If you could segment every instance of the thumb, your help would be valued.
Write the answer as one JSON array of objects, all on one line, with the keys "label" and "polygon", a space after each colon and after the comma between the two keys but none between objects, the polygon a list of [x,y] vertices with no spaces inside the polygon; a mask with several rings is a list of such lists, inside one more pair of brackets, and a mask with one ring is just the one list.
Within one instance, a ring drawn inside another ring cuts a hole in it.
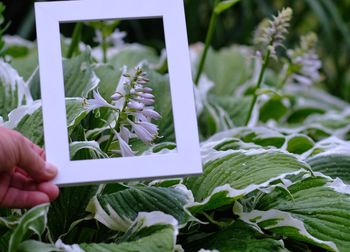
[{"label": "thumb", "polygon": [[56,176],[57,172],[57,168],[53,165],[45,161],[33,148],[34,145],[27,139],[23,137],[20,142],[22,143],[18,145],[18,166],[24,170],[35,180],[40,182],[43,181],[47,181],[51,180]]}]

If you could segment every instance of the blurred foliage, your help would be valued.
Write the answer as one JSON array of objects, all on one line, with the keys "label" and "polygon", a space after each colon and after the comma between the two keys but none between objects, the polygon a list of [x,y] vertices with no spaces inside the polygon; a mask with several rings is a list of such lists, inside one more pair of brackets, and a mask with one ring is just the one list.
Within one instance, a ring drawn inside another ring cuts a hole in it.
[{"label": "blurred foliage", "polygon": [[[350,71],[349,67],[350,61],[350,16],[346,14],[350,7],[350,0],[335,1],[327,0],[301,0],[297,1],[287,0],[243,0],[232,9],[224,13],[219,17],[212,44],[215,50],[233,43],[246,44],[250,44],[252,39],[252,34],[258,22],[264,18],[274,13],[283,6],[289,6],[293,8],[295,14],[292,25],[292,31],[289,35],[288,40],[291,45],[295,45],[301,35],[312,30],[319,35],[319,52],[324,64],[323,71],[325,78],[325,83],[328,90],[333,94],[350,101]],[[8,0],[2,1],[7,7],[5,13],[6,21],[13,21],[8,31],[10,34],[18,34],[23,37],[29,39],[35,39],[33,0],[19,1]],[[184,0],[187,22],[189,43],[194,43],[200,41],[204,41],[208,27],[211,14],[215,0]],[[147,31],[144,30],[141,24],[135,21],[130,28],[134,33],[138,41],[149,40]],[[159,33],[161,39],[163,35],[161,29],[155,28],[152,32],[153,38],[155,33]],[[153,41],[156,47],[156,41]]]}]

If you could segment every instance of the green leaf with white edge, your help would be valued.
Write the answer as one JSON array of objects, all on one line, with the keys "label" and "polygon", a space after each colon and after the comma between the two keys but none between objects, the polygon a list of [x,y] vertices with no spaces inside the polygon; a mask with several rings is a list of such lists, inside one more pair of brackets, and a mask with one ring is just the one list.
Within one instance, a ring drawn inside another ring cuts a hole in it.
[{"label": "green leaf with white edge", "polygon": [[343,180],[345,183],[350,184],[350,145],[347,141],[345,144],[320,153],[307,159],[307,162],[315,172],[320,172],[335,179],[337,177]]},{"label": "green leaf with white edge", "polygon": [[288,112],[288,107],[284,102],[283,97],[274,95],[260,107],[259,118],[259,120],[265,123],[270,120],[272,119],[278,121]]},{"label": "green leaf with white edge", "polygon": [[204,71],[210,80],[212,80],[215,84],[214,88],[210,92],[217,95],[222,96],[233,95],[235,90],[245,82],[248,81],[252,74],[252,57],[249,57],[253,54],[248,47],[233,46],[228,48],[224,48],[218,51],[209,50],[205,66]]},{"label": "green leaf with white edge", "polygon": [[135,221],[125,235],[121,239],[119,244],[112,243],[110,244],[103,243],[93,244],[80,244],[81,248],[88,252],[123,252],[127,251],[132,252],[173,252],[175,248],[176,239],[178,232],[178,227],[177,220],[172,216],[159,212],[149,212],[151,213],[140,212]]},{"label": "green leaf with white edge", "polygon": [[300,107],[296,109],[295,109],[288,115],[287,122],[291,124],[301,124],[309,117],[313,115],[317,115],[317,116],[321,115],[325,113],[325,110],[322,109],[318,107]]},{"label": "green leaf with white edge", "polygon": [[277,150],[267,150],[259,149],[232,151],[214,151],[209,148],[206,150],[202,148],[203,153],[204,171],[203,175],[195,178],[189,178],[185,180],[185,185],[193,192],[196,202],[187,206],[192,213],[204,211],[231,204],[235,201],[256,190],[265,188],[273,182],[284,178],[289,175],[298,174],[304,172],[310,168],[307,164],[291,154]]},{"label": "green leaf with white edge", "polygon": [[109,63],[115,66],[116,69],[120,69],[125,65],[129,68],[134,67],[139,64],[141,63],[145,65],[151,64],[155,64],[159,62],[159,57],[154,49],[150,47],[145,46],[138,44],[130,44],[125,46],[122,50],[117,50],[115,53],[111,52],[111,57],[110,55]]},{"label": "green leaf with white edge", "polygon": [[212,94],[208,96],[208,100],[211,105],[217,105],[221,107],[225,110],[235,126],[244,126],[245,122],[248,113],[249,107],[250,102],[251,104],[251,98],[249,97],[240,97],[224,96],[220,96],[212,95]]},{"label": "green leaf with white edge", "polygon": [[150,147],[149,150],[145,151],[143,154],[143,155],[156,153],[160,154],[164,154],[169,153],[176,152],[176,143],[172,142],[161,142],[163,143],[156,144]]},{"label": "green leaf with white edge", "polygon": [[246,143],[252,143],[259,146],[264,147],[269,147],[267,148],[276,147],[278,148],[282,147],[286,139],[285,135],[276,129],[260,126],[261,127],[247,128],[249,127],[236,128],[225,131],[218,133],[211,137],[208,141],[221,141],[225,138],[237,138]]},{"label": "green leaf with white edge", "polygon": [[215,146],[213,148],[218,151],[236,150],[240,150],[257,149],[261,148],[260,146],[253,143],[246,143],[237,138],[226,138],[221,141],[216,142],[213,146]]},{"label": "green leaf with white edge", "polygon": [[8,113],[9,113],[18,106],[32,103],[32,98],[30,94],[29,89],[25,83],[23,79],[18,73],[11,65],[7,63],[0,59],[0,114],[6,121],[8,118]]},{"label": "green leaf with white edge", "polygon": [[79,142],[74,142],[70,143],[70,156],[72,160],[80,160],[75,158],[77,154],[80,150],[88,150],[90,154],[90,158],[93,159],[97,159],[108,158],[108,155],[100,149],[98,142],[94,141],[81,141]]},{"label": "green leaf with white edge", "polygon": [[198,239],[193,238],[191,242],[185,246],[186,251],[191,252],[197,252],[199,249],[214,250],[222,252],[252,252],[250,251],[269,252],[273,251],[278,252],[285,252],[289,251],[283,246],[283,241],[274,239],[266,235],[260,233],[251,226],[237,219],[233,224],[226,228],[222,230],[216,232],[208,233],[202,233],[202,238]]},{"label": "green leaf with white edge", "polygon": [[350,188],[339,179],[333,181],[324,177],[309,177],[290,185],[288,189],[293,198],[278,191],[274,191],[261,197],[254,210],[250,212],[244,212],[242,208],[237,204],[234,208],[234,212],[239,215],[242,220],[258,225],[260,228],[281,236],[303,241],[333,251],[347,251],[350,246]]},{"label": "green leaf with white edge", "polygon": [[105,195],[98,195],[93,198],[86,209],[93,214],[95,218],[110,229],[124,232],[129,228],[132,222],[136,219],[138,212],[143,212],[160,211],[173,216],[183,225],[193,218],[188,211],[183,206],[194,201],[191,192],[182,185],[178,185],[173,188],[164,188],[140,186],[131,187],[128,189]]},{"label": "green leaf with white edge", "polygon": [[[44,142],[43,129],[43,121],[42,116],[41,101],[35,101],[30,105],[18,107],[9,114],[9,121],[5,124],[7,127],[15,129],[40,146],[43,146]],[[83,98],[66,98],[67,120],[67,126],[70,133],[85,117],[86,117],[88,113],[83,107]]]},{"label": "green leaf with white edge", "polygon": [[90,50],[86,50],[86,51],[79,55],[75,57],[68,59],[64,59],[63,62],[64,85],[65,87],[65,97],[87,97],[88,93],[92,90],[98,86],[100,80],[95,73],[91,64],[91,59]]},{"label": "green leaf with white edge", "polygon": [[51,237],[55,240],[65,235],[70,229],[72,224],[77,221],[85,218],[90,214],[85,211],[85,209],[91,198],[97,194],[99,186],[87,186],[71,187],[61,188],[59,197],[51,204],[48,215],[48,225]]},{"label": "green leaf with white edge", "polygon": [[219,3],[215,6],[214,11],[217,15],[219,15],[223,12],[227,10],[233,6],[241,0],[225,0],[227,1],[223,1]]},{"label": "green leaf with white edge", "polygon": [[29,233],[35,234],[40,237],[46,228],[47,218],[47,214],[49,206],[48,203],[44,205],[40,205],[29,210],[22,216],[17,226],[13,232],[10,238],[9,243],[9,252],[15,252],[20,244],[22,242],[26,235],[31,234]]},{"label": "green leaf with white edge", "polygon": [[41,242],[34,240],[27,240],[23,242],[22,242],[17,249],[16,252],[58,252],[65,252],[64,250],[56,248],[54,245]]},{"label": "green leaf with white edge", "polygon": [[309,150],[314,147],[314,141],[309,137],[305,135],[292,135],[292,136],[288,138],[287,146],[286,147],[288,152],[297,154],[301,154]]},{"label": "green leaf with white edge", "polygon": [[13,111],[9,115],[9,124],[15,124],[14,129],[20,132],[34,143],[40,146],[44,146],[44,142],[43,121],[42,116],[41,101],[36,101],[30,106],[20,107]]},{"label": "green leaf with white edge", "polygon": [[67,125],[69,133],[70,134],[79,123],[88,115],[88,111],[84,108],[83,103],[84,105],[84,99],[75,97],[73,98],[67,98],[65,99],[66,107]]},{"label": "green leaf with white edge", "polygon": [[342,111],[350,104],[330,94],[319,88],[313,87],[307,87],[299,85],[288,85],[287,88],[288,93],[298,98],[298,106],[302,107],[304,106],[322,109],[322,110],[327,111]]}]

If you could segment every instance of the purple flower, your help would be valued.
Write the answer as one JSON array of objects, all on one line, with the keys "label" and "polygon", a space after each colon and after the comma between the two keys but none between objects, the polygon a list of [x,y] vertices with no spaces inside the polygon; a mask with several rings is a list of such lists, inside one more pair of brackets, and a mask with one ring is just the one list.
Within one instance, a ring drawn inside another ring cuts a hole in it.
[{"label": "purple flower", "polygon": [[110,104],[102,97],[98,91],[99,90],[95,90],[94,89],[93,94],[94,99],[90,99],[86,100],[85,101],[84,105],[85,109],[90,111],[99,108],[104,107],[108,107],[113,109],[117,109],[116,107]]},{"label": "purple flower", "polygon": [[144,104],[136,101],[129,101],[127,105],[127,106],[129,109],[142,110],[144,108]]},{"label": "purple flower", "polygon": [[121,99],[123,96],[121,93],[117,92],[111,96],[111,98],[113,101],[117,101]]},{"label": "purple flower", "polygon": [[120,148],[121,154],[124,158],[125,157],[135,156],[135,152],[132,151],[132,150],[126,141],[124,141],[124,140],[116,131],[116,136],[117,136]]},{"label": "purple flower", "polygon": [[125,142],[128,142],[131,135],[131,133],[128,128],[127,128],[123,126],[121,126],[120,129],[120,135],[123,140],[125,140]]},{"label": "purple flower", "polygon": [[144,116],[149,117],[149,118],[157,120],[161,118],[161,115],[152,108],[149,107],[144,109],[141,112]]},{"label": "purple flower", "polygon": [[143,122],[135,123],[129,120],[129,121],[132,126],[135,133],[141,141],[147,144],[151,143],[157,135],[159,133],[157,132],[158,128],[157,126],[151,123]]}]

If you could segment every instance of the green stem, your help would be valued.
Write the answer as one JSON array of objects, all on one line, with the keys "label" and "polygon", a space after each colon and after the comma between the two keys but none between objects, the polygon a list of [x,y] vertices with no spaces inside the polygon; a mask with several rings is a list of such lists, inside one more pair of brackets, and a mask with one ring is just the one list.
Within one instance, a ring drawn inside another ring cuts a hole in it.
[{"label": "green stem", "polygon": [[257,91],[261,86],[265,71],[269,63],[270,55],[271,54],[270,50],[268,50],[264,58],[264,62],[260,72],[256,87],[255,87],[253,95],[253,99],[251,103],[247,118],[246,119],[245,125],[247,126],[251,118],[254,107],[258,96]]},{"label": "green stem", "polygon": [[205,62],[209,48],[209,47],[211,44],[217,21],[218,14],[214,11],[216,9],[215,8],[219,2],[219,0],[216,0],[214,4],[214,7],[210,22],[208,32],[206,36],[205,45],[205,47],[203,53],[202,53],[198,69],[197,73],[195,77],[195,82],[194,80],[195,85],[198,85],[200,78],[201,75],[203,71]]},{"label": "green stem", "polygon": [[103,63],[107,63],[107,50],[108,46],[107,42],[107,38],[103,31],[102,32],[102,43],[103,59]]},{"label": "green stem", "polygon": [[79,47],[79,43],[81,39],[82,30],[83,26],[83,23],[80,22],[76,24],[73,32],[71,44],[70,45],[66,56],[67,58],[71,58],[73,56],[74,52],[76,52]]}]

